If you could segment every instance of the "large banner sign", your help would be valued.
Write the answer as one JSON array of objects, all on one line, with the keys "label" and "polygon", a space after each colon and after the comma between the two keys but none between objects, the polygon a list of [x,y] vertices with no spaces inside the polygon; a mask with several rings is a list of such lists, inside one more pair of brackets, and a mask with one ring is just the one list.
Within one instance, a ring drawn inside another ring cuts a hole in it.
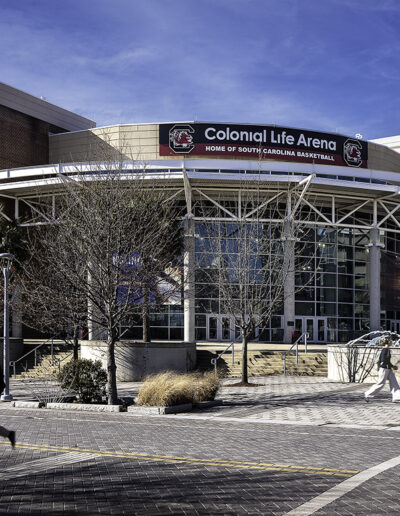
[{"label": "large banner sign", "polygon": [[274,126],[265,126],[204,123],[177,123],[173,124],[159,124],[159,134],[160,156],[182,156],[236,157],[290,161],[367,168],[368,152],[367,142],[335,134],[315,132],[311,131]]}]

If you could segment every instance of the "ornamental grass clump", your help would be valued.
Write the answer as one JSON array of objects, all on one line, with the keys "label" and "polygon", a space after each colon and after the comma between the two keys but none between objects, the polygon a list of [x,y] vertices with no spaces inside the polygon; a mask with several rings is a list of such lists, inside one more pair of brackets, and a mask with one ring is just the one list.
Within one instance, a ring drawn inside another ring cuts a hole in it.
[{"label": "ornamental grass clump", "polygon": [[203,374],[195,375],[195,380],[193,384],[194,389],[193,398],[193,402],[209,401],[214,400],[220,385],[220,380],[214,373],[210,371]]},{"label": "ornamental grass clump", "polygon": [[137,402],[138,405],[154,406],[171,406],[214,399],[219,385],[219,379],[212,374],[206,373],[205,375],[197,374],[179,374],[171,372],[167,372],[147,377],[139,391]]}]

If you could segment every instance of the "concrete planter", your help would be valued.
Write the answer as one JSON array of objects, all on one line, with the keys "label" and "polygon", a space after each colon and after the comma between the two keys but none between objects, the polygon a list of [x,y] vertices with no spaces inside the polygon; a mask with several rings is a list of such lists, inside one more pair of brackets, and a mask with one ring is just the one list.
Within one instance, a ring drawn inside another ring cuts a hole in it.
[{"label": "concrete planter", "polygon": [[212,400],[208,401],[205,401],[192,404],[190,403],[166,407],[156,406],[158,407],[132,405],[128,407],[127,411],[133,414],[140,415],[159,415],[191,411],[194,408],[198,408],[200,409],[207,408],[223,404],[222,400]]},{"label": "concrete planter", "polygon": [[[377,381],[378,377],[378,370],[377,363],[382,347],[358,347],[356,349],[347,346],[339,345],[328,346],[328,379],[335,381],[345,382],[349,382],[352,371],[355,377],[355,381],[362,383],[373,383]],[[398,366],[400,371],[400,348],[391,348],[391,360],[393,364]]]},{"label": "concrete planter", "polygon": [[68,403],[47,403],[45,407],[49,409],[64,410],[82,411],[105,412],[121,412],[121,405],[110,405],[90,404]]},{"label": "concrete planter", "polygon": [[[185,373],[191,371],[196,365],[196,347],[194,343],[176,342],[155,342],[147,343],[132,341],[121,341],[116,344],[115,350],[115,354],[117,369],[117,381],[140,381],[150,374],[154,374],[168,370],[176,372],[181,372]],[[98,340],[96,341],[81,341],[81,357],[88,359],[101,361],[105,370],[107,359],[107,349],[106,342]]]},{"label": "concrete planter", "polygon": [[182,412],[187,412],[192,410],[192,403],[188,403],[184,404],[167,407],[157,406],[138,406],[136,405],[127,407],[127,412],[138,415],[155,415],[172,414]]}]

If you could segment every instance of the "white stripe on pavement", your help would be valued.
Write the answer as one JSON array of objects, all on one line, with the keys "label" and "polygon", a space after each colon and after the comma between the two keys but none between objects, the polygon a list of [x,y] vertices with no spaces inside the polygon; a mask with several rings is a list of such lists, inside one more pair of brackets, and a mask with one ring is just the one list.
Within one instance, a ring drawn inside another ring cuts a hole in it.
[{"label": "white stripe on pavement", "polygon": [[43,473],[46,473],[49,469],[53,469],[65,466],[66,465],[89,460],[95,457],[91,454],[87,454],[71,452],[69,453],[63,453],[40,459],[9,467],[0,472],[0,480],[8,480],[8,479]]},{"label": "white stripe on pavement", "polygon": [[348,493],[373,477],[393,467],[400,465],[400,456],[391,459],[361,472],[335,486],[323,493],[285,514],[287,515],[294,516],[306,516],[310,515]]}]

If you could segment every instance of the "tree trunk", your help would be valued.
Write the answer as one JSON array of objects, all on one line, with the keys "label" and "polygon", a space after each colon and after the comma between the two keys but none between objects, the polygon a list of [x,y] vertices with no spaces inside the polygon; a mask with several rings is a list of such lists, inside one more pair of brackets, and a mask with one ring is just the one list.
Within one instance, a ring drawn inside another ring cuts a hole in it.
[{"label": "tree trunk", "polygon": [[74,326],[73,337],[73,360],[78,360],[79,340],[79,326]]},{"label": "tree trunk", "polygon": [[[151,337],[150,336],[150,319],[149,315],[150,301],[150,291],[147,280],[144,283],[143,288],[142,311],[142,315],[143,337],[143,342],[146,343],[150,342]],[[147,274],[146,277],[147,278]]]},{"label": "tree trunk", "polygon": [[146,342],[150,342],[150,327],[149,312],[149,308],[148,304],[144,298],[143,302],[142,311],[142,315],[143,337],[143,342],[148,343]]},{"label": "tree trunk", "polygon": [[112,335],[109,335],[107,341],[107,396],[109,405],[117,404],[118,398],[117,391],[116,374],[115,351],[115,342],[116,338]]},{"label": "tree trunk", "polygon": [[241,379],[242,383],[248,383],[248,371],[247,354],[247,350],[248,340],[247,336],[243,335],[242,340],[242,375]]}]

